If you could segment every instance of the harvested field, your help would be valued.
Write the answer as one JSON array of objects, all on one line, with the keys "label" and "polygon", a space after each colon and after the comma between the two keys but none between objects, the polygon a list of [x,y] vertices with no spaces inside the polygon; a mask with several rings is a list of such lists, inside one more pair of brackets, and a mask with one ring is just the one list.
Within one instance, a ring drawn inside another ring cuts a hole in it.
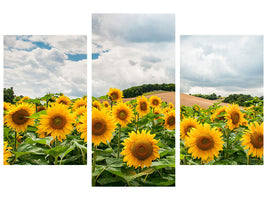
[{"label": "harvested field", "polygon": [[[194,106],[192,105],[196,104],[203,108],[207,109],[209,106],[214,104],[215,103],[219,101],[217,100],[210,100],[202,98],[189,95],[181,93],[180,94],[180,106],[184,105],[187,106]],[[229,105],[226,103],[221,103],[221,105]]]}]

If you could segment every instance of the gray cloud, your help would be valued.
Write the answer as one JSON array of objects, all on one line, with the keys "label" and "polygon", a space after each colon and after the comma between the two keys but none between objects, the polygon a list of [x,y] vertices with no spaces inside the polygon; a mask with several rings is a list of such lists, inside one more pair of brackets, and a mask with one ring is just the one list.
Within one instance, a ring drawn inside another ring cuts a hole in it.
[{"label": "gray cloud", "polygon": [[[116,87],[122,90],[133,86],[151,83],[171,83],[175,82],[175,77],[173,72],[175,68],[174,59],[175,58],[174,51],[175,46],[174,41],[174,28],[175,24],[174,19],[174,15],[157,15],[153,14],[149,15],[129,14],[93,14],[93,31],[92,38],[93,48],[92,53],[100,53],[99,58],[92,61],[92,87],[93,96],[101,96],[107,93],[110,87]],[[101,53],[108,48],[110,50],[105,53]]]},{"label": "gray cloud", "polygon": [[148,42],[174,42],[175,38],[175,19],[174,15],[168,14],[94,14],[92,23],[93,27],[93,34],[101,35],[107,39],[118,40],[124,40],[128,42],[135,42],[139,43]]},{"label": "gray cloud", "polygon": [[210,88],[206,91],[216,91],[222,93],[224,96],[234,92],[241,93],[249,93],[260,96],[263,95],[263,36],[181,36],[181,69],[180,73],[181,79],[181,92],[186,93],[192,93],[198,90],[195,89],[201,87]]}]

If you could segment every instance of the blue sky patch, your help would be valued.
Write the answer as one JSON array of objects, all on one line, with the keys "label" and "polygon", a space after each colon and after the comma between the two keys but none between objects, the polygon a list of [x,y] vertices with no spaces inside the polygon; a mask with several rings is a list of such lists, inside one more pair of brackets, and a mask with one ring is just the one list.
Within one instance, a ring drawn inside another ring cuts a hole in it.
[{"label": "blue sky patch", "polygon": [[68,60],[77,61],[85,59],[87,59],[87,54],[67,54],[68,58]]},{"label": "blue sky patch", "polygon": [[95,59],[99,59],[97,58],[101,55],[98,53],[93,53],[92,56],[93,61]]},{"label": "blue sky patch", "polygon": [[46,49],[50,50],[52,48],[49,44],[42,42],[32,42],[32,44],[36,44],[35,45],[42,49]]}]

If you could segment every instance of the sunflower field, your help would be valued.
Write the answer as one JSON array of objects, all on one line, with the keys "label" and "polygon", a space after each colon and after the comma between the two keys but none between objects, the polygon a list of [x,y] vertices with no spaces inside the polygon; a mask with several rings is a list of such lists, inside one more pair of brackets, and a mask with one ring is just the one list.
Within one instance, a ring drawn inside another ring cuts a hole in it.
[{"label": "sunflower field", "polygon": [[40,98],[31,99],[28,97],[21,98],[17,96],[14,100],[15,104],[4,102],[4,165],[82,165],[87,164],[87,97],[75,99],[71,99],[61,93],[56,94],[48,94]]},{"label": "sunflower field", "polygon": [[256,97],[248,103],[250,103],[250,107],[241,107],[236,104],[230,104],[226,106],[221,106],[218,102],[205,109],[197,105],[189,106],[180,106],[180,165],[202,165],[206,164],[211,165],[263,165],[263,101]]},{"label": "sunflower field", "polygon": [[144,96],[140,96],[129,101],[125,101],[121,90],[114,88],[110,88],[109,92],[100,100],[93,97],[92,102],[92,185],[95,186],[175,186],[175,109],[173,104],[164,102],[157,96],[153,96],[148,99]]}]

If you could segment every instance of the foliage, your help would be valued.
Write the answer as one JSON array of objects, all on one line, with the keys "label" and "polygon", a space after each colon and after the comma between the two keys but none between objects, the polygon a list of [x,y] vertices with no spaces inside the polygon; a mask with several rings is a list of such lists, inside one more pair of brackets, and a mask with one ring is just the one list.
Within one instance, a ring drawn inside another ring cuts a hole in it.
[{"label": "foliage", "polygon": [[[223,112],[214,119],[214,113],[221,107],[218,102],[210,106],[206,109],[201,108],[199,109],[195,109],[195,105],[191,107],[189,106],[181,106],[180,119],[182,120],[191,117],[197,119],[200,124],[208,123],[211,127],[215,127],[223,133],[224,146],[218,157],[206,164],[213,165],[248,165],[246,164],[255,165],[263,165],[263,158],[254,157],[247,155],[249,149],[244,149],[244,145],[243,147],[240,140],[245,133],[248,129],[248,125],[253,122],[263,123],[263,101],[258,99],[255,103],[252,99],[254,105],[241,109],[241,111],[245,116],[247,123],[242,125],[237,128],[230,130],[227,126],[226,120],[224,117],[226,112]],[[183,140],[180,140],[180,165],[199,165],[203,164],[200,159],[195,159],[188,153],[188,149],[185,145]]]},{"label": "foliage", "polygon": [[144,94],[145,93],[153,91],[157,91],[161,90],[166,91],[175,91],[175,84],[172,83],[168,84],[164,83],[162,84],[145,84],[140,86],[136,86],[123,90],[123,94],[125,98],[134,97],[136,97]]},{"label": "foliage", "polygon": [[[135,99],[127,103],[134,109],[134,116],[130,123],[126,127],[122,127],[118,124],[111,141],[106,144],[101,143],[98,147],[92,146],[93,151],[92,162],[92,182],[93,186],[175,186],[175,130],[168,130],[164,128],[164,114],[154,114],[152,108],[147,115],[140,117],[135,110],[136,104],[136,99]],[[138,131],[145,130],[150,131],[151,134],[155,134],[155,139],[160,141],[156,144],[160,147],[159,154],[160,154],[160,158],[153,161],[151,166],[141,169],[140,167],[136,168],[127,166],[126,162],[123,161],[123,156],[119,154],[122,150],[123,146],[118,147],[125,139],[129,137],[129,133],[133,131],[136,132]],[[167,108],[166,102],[161,105]]]},{"label": "foliage", "polygon": [[13,87],[9,87],[11,88],[4,88],[4,100],[5,102],[13,104],[14,103],[13,100],[15,97],[13,89]]},{"label": "foliage", "polygon": [[[28,118],[34,118],[34,126],[28,126],[25,132],[16,132],[11,128],[4,124],[4,139],[12,149],[11,151],[12,155],[8,160],[10,165],[57,165],[55,164],[64,165],[85,165],[87,162],[87,143],[80,137],[81,133],[77,132],[76,125],[74,125],[70,135],[67,135],[67,138],[61,142],[54,138],[50,136],[42,137],[42,139],[38,133],[38,127],[41,114],[42,115],[46,115],[46,110],[42,110],[44,111],[36,112]],[[59,94],[50,94],[50,93],[40,98],[23,100],[35,107],[42,105],[42,106],[49,107],[51,102],[55,101]],[[4,114],[8,114],[7,110]],[[70,107],[65,109],[72,109]],[[70,111],[73,113],[75,111]]]},{"label": "foliage", "polygon": [[[248,102],[254,99],[253,98],[251,95],[237,94],[232,94],[230,95],[223,100],[224,103],[232,103],[230,104],[234,103],[237,104],[241,106],[250,106],[252,103],[253,102],[249,103]],[[255,98],[257,98],[256,96]]]},{"label": "foliage", "polygon": [[220,95],[218,96],[214,93],[213,93],[210,95],[197,94],[193,94],[192,96],[199,97],[206,99],[213,100],[219,99],[221,96]]}]

